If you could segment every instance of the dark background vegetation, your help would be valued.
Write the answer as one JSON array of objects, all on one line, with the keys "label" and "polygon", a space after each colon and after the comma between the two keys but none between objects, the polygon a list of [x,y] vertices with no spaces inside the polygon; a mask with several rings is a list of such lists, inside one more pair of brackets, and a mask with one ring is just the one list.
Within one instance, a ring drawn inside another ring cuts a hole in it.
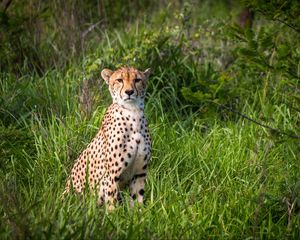
[{"label": "dark background vegetation", "polygon": [[[217,128],[244,129],[245,124],[253,126],[258,135],[246,131],[242,138],[263,143],[264,154],[269,154],[270,149],[282,149],[271,158],[290,159],[285,162],[287,179],[280,181],[276,194],[268,194],[261,178],[267,178],[267,170],[263,167],[259,170],[262,187],[250,197],[256,204],[247,221],[238,226],[241,232],[231,229],[223,235],[208,224],[207,229],[203,228],[206,237],[222,236],[229,237],[240,236],[256,238],[283,237],[295,239],[299,233],[300,189],[299,163],[300,111],[300,1],[235,1],[229,0],[204,1],[171,1],[157,0],[151,1],[67,0],[63,1],[55,0],[0,0],[0,124],[1,222],[0,227],[4,237],[23,238],[27,236],[38,236],[45,238],[61,233],[67,238],[75,234],[78,238],[87,237],[88,230],[69,231],[68,227],[71,223],[64,219],[65,225],[60,222],[48,229],[40,231],[35,227],[47,222],[47,216],[39,216],[35,222],[35,215],[26,217],[29,211],[41,211],[48,202],[43,194],[51,188],[36,183],[55,183],[54,199],[61,194],[68,170],[77,155],[95,133],[105,108],[111,102],[106,87],[100,77],[100,72],[105,66],[113,69],[125,65],[133,66],[142,70],[150,67],[153,73],[149,83],[146,109],[154,139],[154,159],[158,159],[162,150],[158,143],[162,139],[177,139],[183,131],[190,137],[195,135],[209,137]],[[102,218],[105,237],[141,237],[128,232],[117,231]],[[176,237],[176,229],[166,233],[157,227],[157,235],[146,233],[147,238]],[[268,218],[278,228],[265,230],[262,226]],[[275,162],[269,161],[270,167],[281,168]],[[55,213],[68,216],[67,212],[60,213],[58,208]],[[193,236],[188,231],[182,238]],[[222,144],[222,139],[218,139],[216,146]],[[245,149],[251,149],[251,145],[244,144]],[[81,222],[80,226],[85,230],[86,224]],[[50,161],[55,155],[56,163]],[[158,190],[156,198],[162,194]],[[89,133],[88,126],[93,126]],[[162,132],[155,132],[162,127]],[[167,128],[166,135],[161,135]],[[269,207],[273,210],[268,214]]]}]

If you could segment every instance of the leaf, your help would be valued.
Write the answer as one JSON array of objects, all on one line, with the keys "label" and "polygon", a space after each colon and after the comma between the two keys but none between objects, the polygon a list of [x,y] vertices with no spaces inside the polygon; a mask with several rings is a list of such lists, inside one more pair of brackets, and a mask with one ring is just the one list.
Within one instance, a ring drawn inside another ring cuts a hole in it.
[{"label": "leaf", "polygon": [[262,41],[266,34],[265,29],[265,27],[261,27],[257,35],[257,40],[258,42]]},{"label": "leaf", "polygon": [[262,49],[263,50],[271,48],[273,45],[273,41],[274,35],[268,34],[270,35],[265,35],[261,40],[259,43],[259,44]]},{"label": "leaf", "polygon": [[256,50],[258,47],[258,43],[254,40],[252,40],[248,42],[249,49],[250,47],[252,50]]},{"label": "leaf", "polygon": [[286,57],[290,54],[290,48],[286,45],[282,44],[278,46],[277,50],[278,58],[281,59],[285,58]]},{"label": "leaf", "polygon": [[281,14],[281,12],[277,12],[273,17],[274,20],[278,18]]},{"label": "leaf", "polygon": [[259,54],[257,52],[248,48],[240,48],[238,51],[239,54],[244,56],[247,57],[255,57]]},{"label": "leaf", "polygon": [[203,100],[210,99],[212,97],[210,93],[205,93],[205,94],[200,91],[193,92],[190,88],[185,87],[181,89],[181,92],[183,96],[186,100],[196,104],[199,103],[203,102]]}]

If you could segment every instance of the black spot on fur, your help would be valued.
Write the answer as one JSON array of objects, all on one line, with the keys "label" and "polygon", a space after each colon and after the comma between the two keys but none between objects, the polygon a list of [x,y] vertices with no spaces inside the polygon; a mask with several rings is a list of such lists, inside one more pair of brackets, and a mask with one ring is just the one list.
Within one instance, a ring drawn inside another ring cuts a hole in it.
[{"label": "black spot on fur", "polygon": [[142,197],[144,194],[144,189],[140,189],[139,192],[139,193]]},{"label": "black spot on fur", "polygon": [[134,179],[142,177],[146,177],[146,173],[142,173],[140,174],[136,174],[134,177]]}]

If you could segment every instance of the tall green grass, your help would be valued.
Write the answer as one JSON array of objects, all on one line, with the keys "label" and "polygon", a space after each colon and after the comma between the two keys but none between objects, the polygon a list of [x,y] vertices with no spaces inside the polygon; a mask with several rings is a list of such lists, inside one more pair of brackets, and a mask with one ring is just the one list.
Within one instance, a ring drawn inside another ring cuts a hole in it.
[{"label": "tall green grass", "polygon": [[[115,211],[107,213],[103,207],[97,206],[94,197],[71,195],[62,200],[61,195],[64,189],[65,180],[76,157],[96,133],[108,102],[97,106],[91,117],[87,118],[81,115],[80,107],[73,88],[78,80],[71,74],[60,75],[54,71],[49,73],[46,77],[34,79],[36,86],[29,84],[22,94],[30,94],[32,99],[41,95],[37,92],[41,83],[46,101],[37,100],[40,104],[40,112],[32,108],[30,114],[19,118],[15,126],[1,126],[2,145],[1,164],[1,238],[73,239],[90,238],[101,239],[105,238],[114,239],[179,239],[236,238],[296,239],[300,232],[299,225],[299,157],[299,146],[296,141],[272,136],[261,127],[242,119],[236,122],[209,119],[203,118],[196,113],[189,113],[186,108],[186,115],[178,114],[178,105],[174,104],[176,97],[171,85],[166,85],[166,89],[154,91],[147,99],[146,114],[149,119],[151,133],[153,140],[153,154],[146,186],[145,205],[130,209],[128,192],[124,192],[125,200],[123,204],[118,205]],[[288,129],[293,128],[293,121],[299,121],[299,114],[290,115],[291,110],[284,106],[275,106],[273,114],[274,119]],[[252,105],[245,105],[243,112],[254,118],[258,115]],[[160,100],[162,95],[170,101],[167,111]],[[155,87],[157,76],[150,80]]]},{"label": "tall green grass", "polygon": [[[0,239],[227,239],[298,239],[300,235],[300,154],[299,140],[277,134],[223,109],[212,103],[210,94],[214,95],[217,104],[226,100],[245,115],[287,133],[299,133],[300,114],[296,105],[297,99],[290,100],[286,93],[279,90],[282,83],[272,82],[265,94],[260,83],[261,76],[238,65],[227,72],[216,63],[231,50],[231,41],[227,48],[221,45],[227,41],[223,39],[223,23],[214,18],[204,21],[211,16],[210,11],[198,15],[212,4],[206,3],[196,9],[199,14],[187,23],[184,16],[190,17],[188,10],[194,6],[187,4],[183,14],[171,5],[153,15],[150,22],[144,18],[133,22],[125,29],[96,29],[99,36],[88,42],[90,50],[81,57],[62,68],[49,69],[42,73],[37,71],[1,72],[0,85]],[[95,199],[90,195],[79,196],[71,194],[62,199],[66,179],[76,158],[98,131],[103,115],[111,100],[105,83],[99,79],[101,68],[106,67],[116,68],[121,65],[132,65],[142,69],[151,67],[153,73],[149,80],[145,111],[153,141],[153,152],[146,185],[145,204],[129,208],[129,192],[123,191],[124,202],[108,213],[103,206],[98,206]],[[184,86],[203,92],[203,103],[190,105],[181,93]],[[225,3],[218,1],[223,10],[214,9],[224,18],[224,9],[228,7]],[[193,29],[189,24],[198,24],[201,19],[201,24]],[[219,28],[220,32],[210,31]],[[220,91],[223,95],[218,99]]]}]

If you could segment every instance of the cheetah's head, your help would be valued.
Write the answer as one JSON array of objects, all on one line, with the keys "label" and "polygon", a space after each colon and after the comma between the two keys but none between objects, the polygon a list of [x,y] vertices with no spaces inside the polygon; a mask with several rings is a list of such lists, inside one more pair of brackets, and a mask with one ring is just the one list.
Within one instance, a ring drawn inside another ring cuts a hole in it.
[{"label": "cheetah's head", "polygon": [[145,90],[148,78],[150,74],[150,69],[148,69],[143,72],[131,67],[124,67],[114,71],[107,69],[103,69],[101,73],[102,78],[104,79],[109,86],[109,89],[112,96],[114,102],[122,106],[129,105],[138,105],[143,104],[144,99],[145,95]]}]

